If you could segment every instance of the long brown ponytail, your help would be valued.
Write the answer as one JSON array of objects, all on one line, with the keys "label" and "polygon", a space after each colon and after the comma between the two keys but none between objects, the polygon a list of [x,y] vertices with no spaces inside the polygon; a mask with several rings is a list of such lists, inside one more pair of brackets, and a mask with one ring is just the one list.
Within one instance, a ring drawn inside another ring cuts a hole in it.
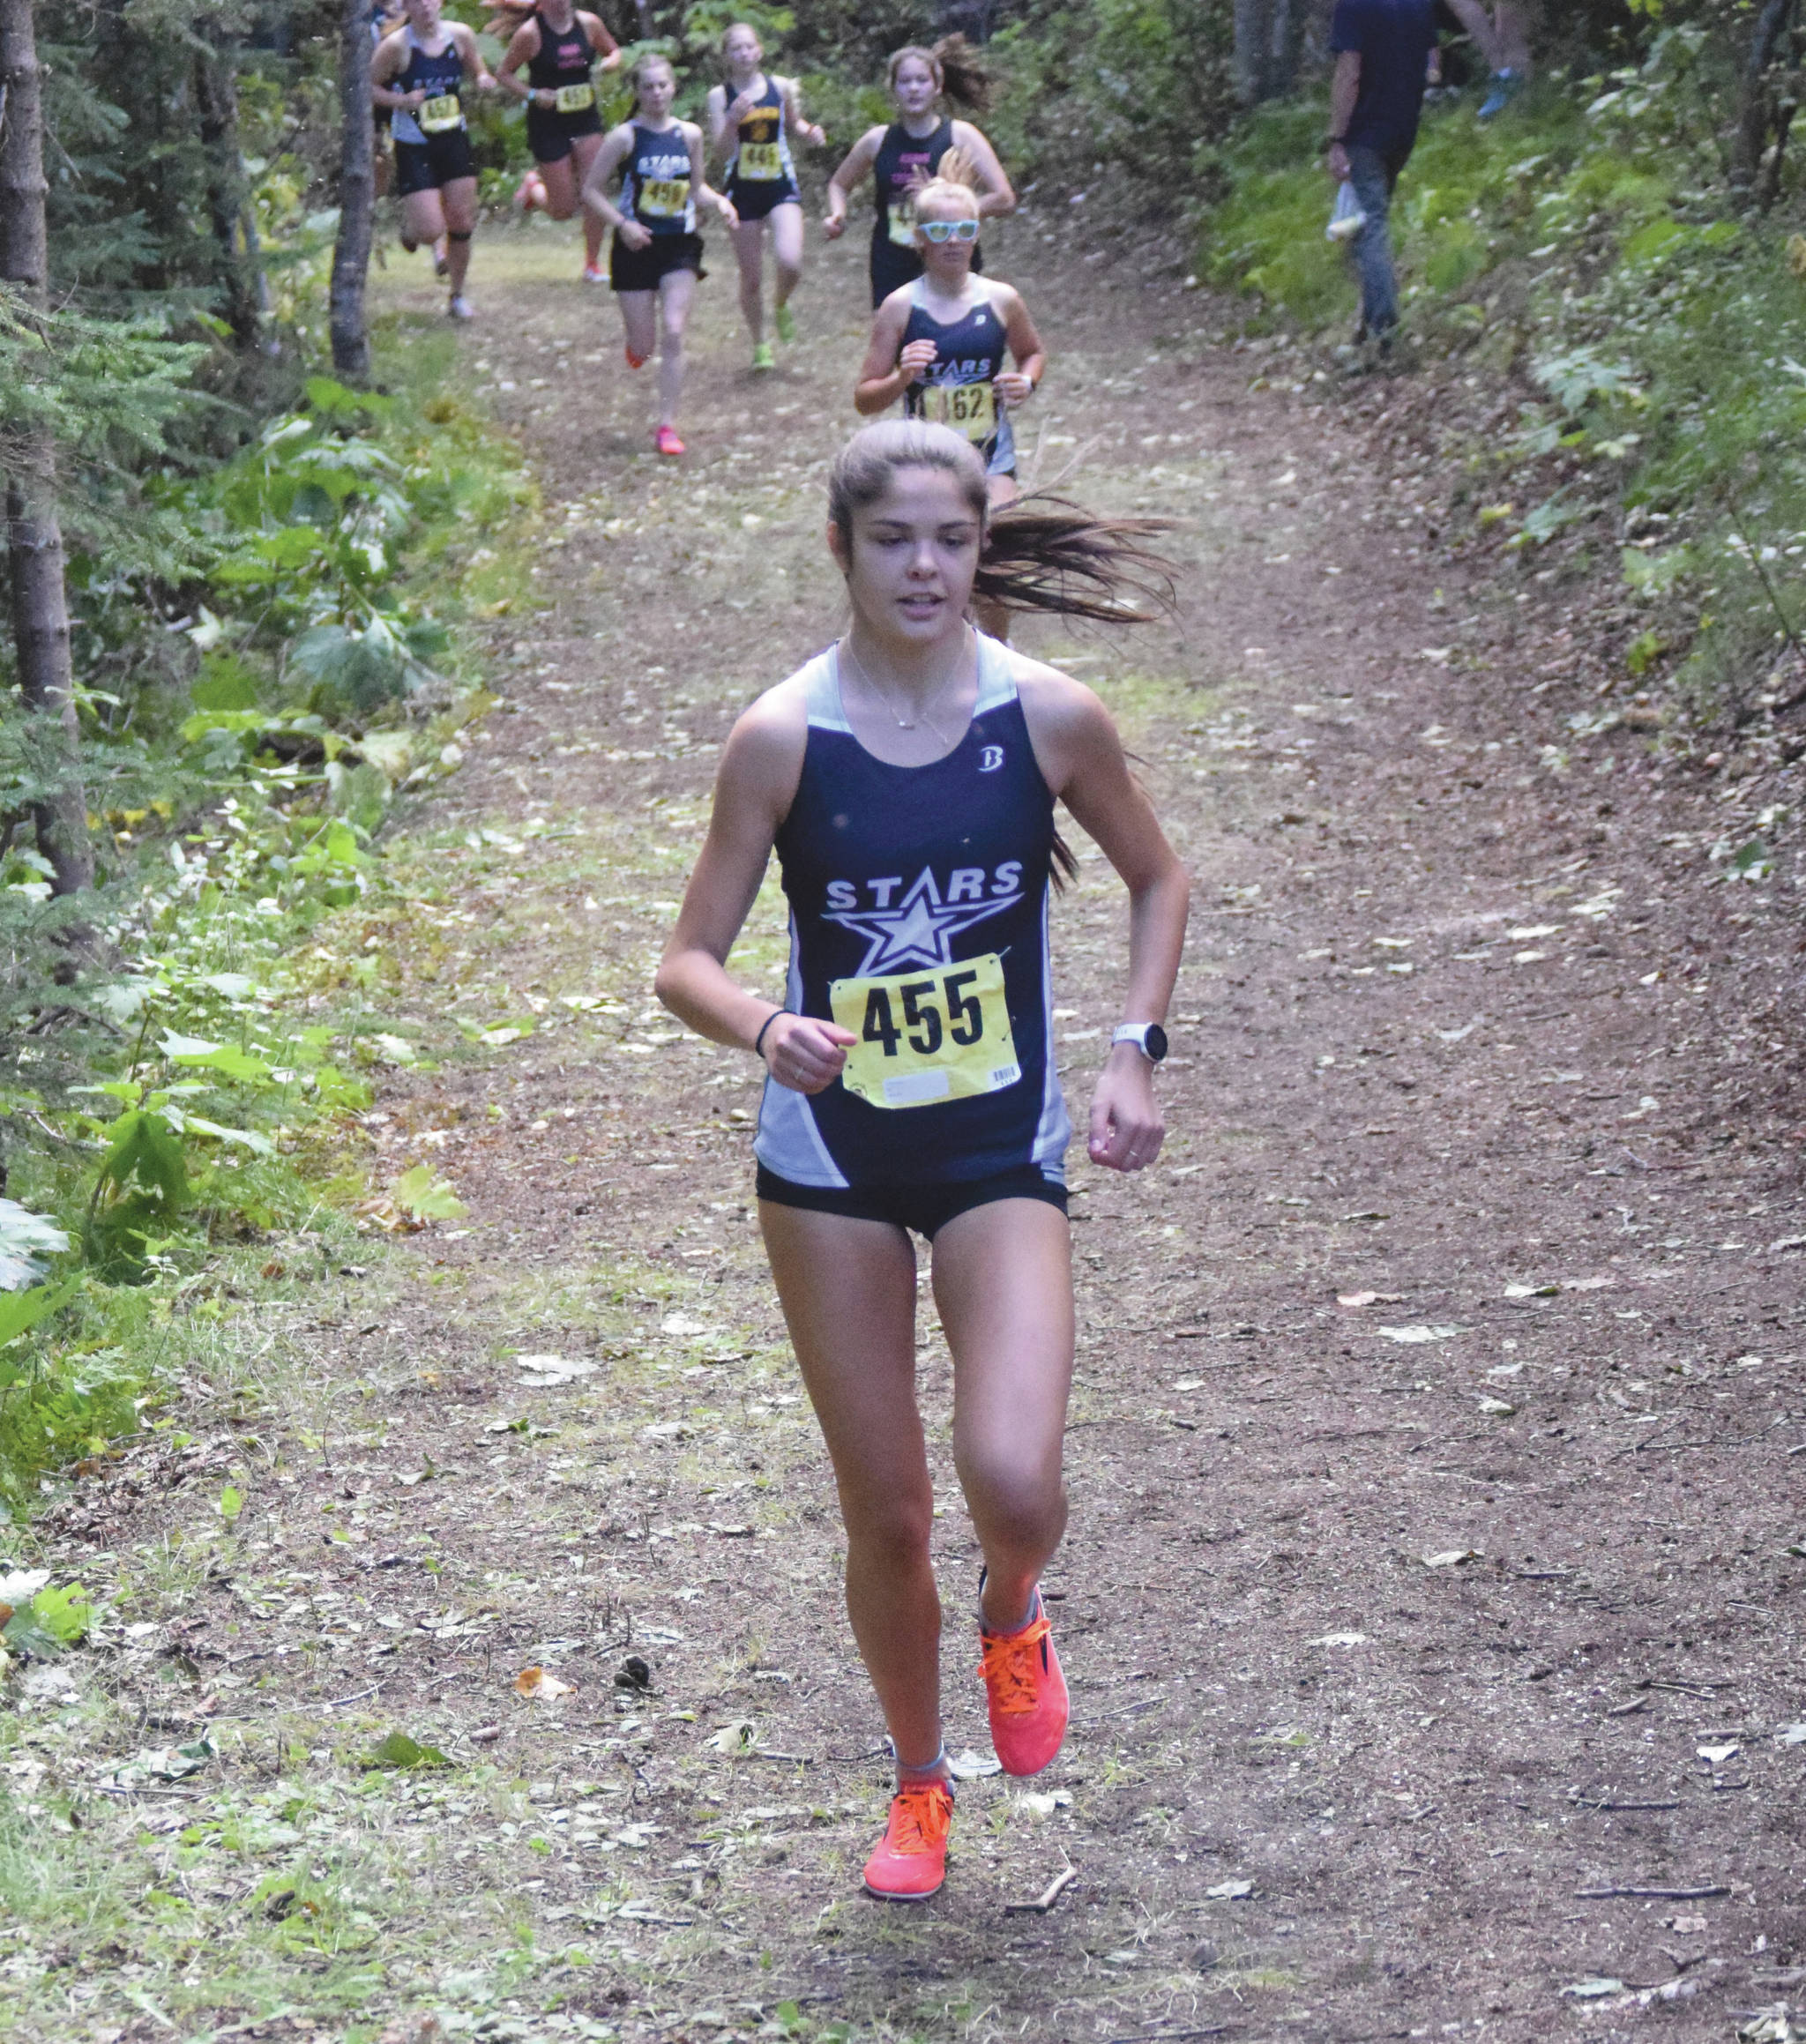
[{"label": "long brown ponytail", "polygon": [[1173,563],[1143,542],[1173,528],[1170,519],[1101,518],[1065,499],[1032,493],[994,512],[989,520],[974,581],[974,594],[1018,612],[1039,611],[1106,623],[1146,624],[1173,609]]},{"label": "long brown ponytail", "polygon": [[917,45],[906,46],[892,54],[887,68],[887,81],[893,91],[899,69],[903,62],[913,57],[924,63],[932,73],[937,92],[959,106],[974,112],[988,111],[992,81],[982,57],[961,33],[942,38],[931,48]]}]

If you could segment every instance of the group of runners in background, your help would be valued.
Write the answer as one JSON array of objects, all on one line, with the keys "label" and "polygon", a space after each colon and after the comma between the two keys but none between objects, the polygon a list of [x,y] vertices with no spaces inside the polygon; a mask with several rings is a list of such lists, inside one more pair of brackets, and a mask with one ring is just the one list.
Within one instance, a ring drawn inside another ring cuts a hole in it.
[{"label": "group of runners in background", "polygon": [[[500,92],[525,105],[533,165],[515,192],[516,207],[563,220],[584,214],[584,280],[610,283],[622,310],[626,361],[635,370],[659,355],[656,450],[673,458],[686,451],[676,429],[684,373],[684,335],[705,255],[698,215],[713,211],[731,235],[755,370],[776,366],[766,329],[766,244],[772,255],[771,328],[781,344],[795,339],[790,300],[803,272],[804,222],[795,149],[825,145],[825,131],[805,116],[796,79],[768,71],[757,31],[738,23],[721,40],[722,79],[706,95],[703,125],[674,116],[677,77],[668,57],[645,55],[631,71],[631,115],[605,131],[595,79],[621,65],[623,55],[601,19],[565,0],[501,7],[489,26],[506,34],[505,55],[492,75],[468,26],[443,19],[443,0],[404,0],[399,21],[380,23],[371,75],[377,118],[391,127],[405,248],[429,247],[448,286],[451,316],[474,317],[466,286],[479,198],[466,108],[466,94]],[[1014,209],[1016,195],[991,144],[976,125],[945,113],[944,103],[981,109],[989,81],[961,37],[895,52],[886,71],[897,118],[861,135],[829,181],[823,232],[832,240],[845,233],[852,194],[869,176],[876,194],[869,270],[876,321],[854,402],[866,414],[903,401],[907,414],[952,426],[981,451],[994,503],[1013,496],[1016,460],[1008,414],[1029,397],[1045,368],[1045,354],[1019,293],[983,276],[979,223]],[[710,158],[722,165],[719,184],[710,182]]]}]

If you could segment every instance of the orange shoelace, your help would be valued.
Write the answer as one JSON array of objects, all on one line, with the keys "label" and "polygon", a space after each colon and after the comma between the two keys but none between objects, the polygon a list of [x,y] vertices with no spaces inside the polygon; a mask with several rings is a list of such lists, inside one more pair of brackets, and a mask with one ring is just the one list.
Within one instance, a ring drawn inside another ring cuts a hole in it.
[{"label": "orange shoelace", "polygon": [[937,1853],[944,1847],[950,1831],[953,1806],[952,1797],[940,1782],[935,1781],[899,1789],[893,1802],[885,1845],[892,1853],[900,1855]]},{"label": "orange shoelace", "polygon": [[1034,1709],[1040,1700],[1039,1678],[1041,1669],[1041,1645],[1050,1633],[1050,1623],[1043,1613],[1019,1633],[1002,1637],[981,1635],[981,1672],[998,1709],[1007,1714],[1025,1713]]}]

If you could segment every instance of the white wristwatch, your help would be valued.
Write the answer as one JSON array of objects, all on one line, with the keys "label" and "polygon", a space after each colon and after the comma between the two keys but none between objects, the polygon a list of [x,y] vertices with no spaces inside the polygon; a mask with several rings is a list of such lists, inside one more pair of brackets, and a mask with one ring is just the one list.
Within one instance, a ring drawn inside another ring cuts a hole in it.
[{"label": "white wristwatch", "polygon": [[1151,1063],[1157,1065],[1167,1057],[1168,1050],[1168,1041],[1164,1028],[1159,1023],[1123,1024],[1115,1030],[1112,1040],[1113,1046],[1127,1042],[1133,1043]]}]

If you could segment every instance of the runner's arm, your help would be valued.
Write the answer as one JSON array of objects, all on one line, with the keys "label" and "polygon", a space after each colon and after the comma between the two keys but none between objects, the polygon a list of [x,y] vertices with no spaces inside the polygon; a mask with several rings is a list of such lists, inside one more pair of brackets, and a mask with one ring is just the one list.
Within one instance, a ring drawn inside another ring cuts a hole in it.
[{"label": "runner's arm", "polygon": [[577,18],[584,26],[593,49],[596,54],[595,69],[607,72],[619,68],[623,60],[623,53],[610,32],[597,16],[592,13],[579,12]]},{"label": "runner's arm", "polygon": [[655,980],[656,996],[687,1026],[716,1042],[751,1050],[764,1031],[761,1052],[774,1077],[797,1092],[819,1093],[839,1077],[853,1034],[831,1022],[785,1014],[774,1002],[737,986],[725,963],[763,883],[777,831],[794,797],[802,769],[807,731],[799,704],[774,690],[740,718],[724,750],[706,837]]},{"label": "runner's arm", "polygon": [[793,78],[776,77],[773,80],[783,100],[787,124],[796,135],[814,146],[824,146],[827,139],[825,130],[818,124],[809,122],[803,115],[799,81]]},{"label": "runner's arm", "polygon": [[588,213],[619,231],[638,224],[627,220],[609,196],[608,186],[632,145],[631,124],[623,124],[609,131],[596,154],[585,178],[580,193],[580,202]]},{"label": "runner's arm", "polygon": [[725,145],[728,125],[726,116],[728,101],[725,86],[718,86],[712,88],[706,97],[704,109],[709,135],[711,153],[723,160],[728,153]]},{"label": "runner's arm", "polygon": [[898,400],[933,361],[937,351],[933,341],[922,340],[903,347],[903,336],[908,321],[910,292],[907,287],[888,295],[875,315],[869,350],[853,395],[855,408],[863,417],[880,413]]},{"label": "runner's arm", "polygon": [[870,171],[883,138],[884,129],[874,127],[858,140],[830,178],[827,189],[827,209],[824,218],[823,228],[830,239],[838,238],[844,229],[851,189]]},{"label": "runner's arm", "polygon": [[492,92],[497,89],[497,81],[490,72],[477,44],[474,34],[469,28],[460,24],[452,27],[452,40],[467,71],[474,74],[476,89],[482,92]]},{"label": "runner's arm", "polygon": [[1026,401],[1038,385],[1046,370],[1045,349],[1020,295],[1012,287],[996,286],[994,303],[1001,301],[1006,338],[1016,366],[1014,369],[997,376],[995,388],[1006,405],[1013,407]]},{"label": "runner's arm", "polygon": [[[538,102],[538,93],[527,82],[518,75],[520,66],[531,61],[539,53],[540,39],[536,18],[521,24],[511,39],[496,75],[496,82],[504,93],[521,103]],[[555,96],[548,92],[546,97],[549,103]]]},{"label": "runner's arm", "polygon": [[372,57],[372,99],[375,105],[394,110],[412,110],[424,102],[426,95],[423,90],[407,92],[392,87],[391,81],[402,71],[403,39],[398,34],[385,38],[378,46]]},{"label": "runner's arm", "polygon": [[685,132],[689,148],[693,195],[698,203],[712,206],[729,228],[738,226],[737,211],[725,194],[715,190],[707,182],[705,143],[700,127],[691,123],[682,123],[681,126]]},{"label": "runner's arm", "polygon": [[1362,57],[1358,49],[1340,52],[1332,79],[1329,131],[1331,141],[1325,160],[1328,174],[1338,182],[1347,182],[1352,172],[1344,138],[1355,110],[1362,77]]},{"label": "runner's arm", "polygon": [[1016,194],[991,145],[977,126],[957,120],[952,124],[954,143],[969,155],[978,180],[978,209],[981,219],[1013,213],[1017,205]]},{"label": "runner's arm", "polygon": [[[1088,689],[1038,664],[1029,668],[1022,696],[1033,744],[1049,785],[1101,850],[1129,891],[1131,955],[1121,1018],[1136,1023],[1165,1021],[1180,962],[1189,911],[1190,877],[1166,839],[1147,798],[1131,773],[1119,736],[1105,708]],[[1113,1046],[1097,1083],[1091,1110],[1089,1146],[1092,1160],[1118,1169],[1139,1169],[1155,1160],[1163,1137],[1164,1120],[1153,1088],[1153,1067],[1135,1045]]]}]

